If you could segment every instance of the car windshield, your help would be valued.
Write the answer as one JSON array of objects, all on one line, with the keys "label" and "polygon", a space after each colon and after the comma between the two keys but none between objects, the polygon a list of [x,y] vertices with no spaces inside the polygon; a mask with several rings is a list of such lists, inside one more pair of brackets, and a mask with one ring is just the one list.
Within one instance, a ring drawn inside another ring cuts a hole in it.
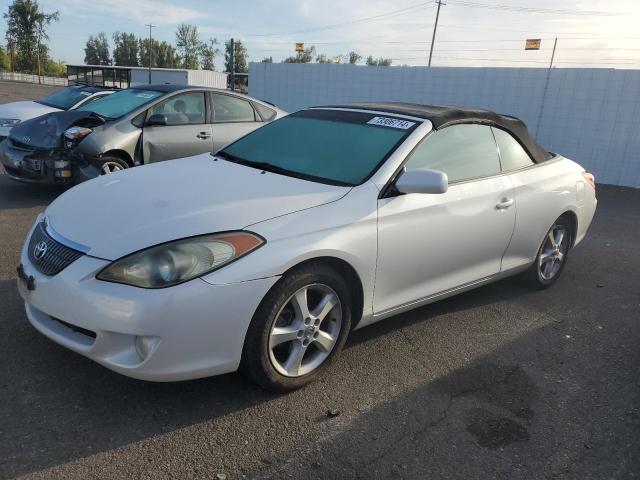
[{"label": "car windshield", "polygon": [[112,119],[121,117],[129,113],[163,95],[163,92],[141,89],[132,88],[119,91],[78,108],[81,111],[92,111],[103,117]]},{"label": "car windshield", "polygon": [[220,151],[218,155],[231,161],[288,175],[326,183],[344,185],[359,185],[373,174],[382,163],[417,126],[416,122],[380,114],[333,110],[312,109],[295,113],[266,125],[243,137]]},{"label": "car windshield", "polygon": [[68,87],[47,96],[37,102],[45,105],[63,110],[67,110],[77,103],[92,95],[92,93],[83,89],[83,87]]}]

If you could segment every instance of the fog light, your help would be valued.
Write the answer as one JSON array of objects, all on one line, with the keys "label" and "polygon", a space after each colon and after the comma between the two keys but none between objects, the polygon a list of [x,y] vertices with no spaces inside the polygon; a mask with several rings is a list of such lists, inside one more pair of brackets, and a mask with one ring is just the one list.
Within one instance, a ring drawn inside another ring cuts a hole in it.
[{"label": "fog light", "polygon": [[57,177],[66,178],[70,178],[72,175],[72,171],[70,170],[55,170],[55,176]]},{"label": "fog light", "polygon": [[160,338],[155,336],[137,336],[135,342],[135,347],[139,357],[144,361],[155,349],[159,342]]}]

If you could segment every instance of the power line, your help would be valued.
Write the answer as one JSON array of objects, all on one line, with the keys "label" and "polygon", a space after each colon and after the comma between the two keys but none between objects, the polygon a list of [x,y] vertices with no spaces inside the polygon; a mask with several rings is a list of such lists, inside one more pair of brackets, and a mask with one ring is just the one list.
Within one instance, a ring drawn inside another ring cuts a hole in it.
[{"label": "power line", "polygon": [[622,12],[591,11],[587,10],[563,9],[551,9],[536,7],[531,7],[495,4],[489,4],[478,2],[462,0],[450,0],[451,5],[479,8],[498,10],[502,10],[514,12],[551,14],[558,15],[565,15],[596,16],[615,16],[622,15]]},{"label": "power line", "polygon": [[312,32],[317,31],[359,24],[367,23],[393,17],[415,12],[417,10],[424,7],[433,8],[432,2],[425,2],[413,5],[408,7],[369,17],[343,22],[289,32],[272,33],[250,34],[244,36],[251,37],[280,36]]}]

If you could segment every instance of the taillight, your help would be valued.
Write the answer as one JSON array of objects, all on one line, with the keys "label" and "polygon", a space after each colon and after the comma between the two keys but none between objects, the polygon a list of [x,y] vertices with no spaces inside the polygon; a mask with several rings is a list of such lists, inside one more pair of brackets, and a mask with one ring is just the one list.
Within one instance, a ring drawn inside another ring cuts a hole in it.
[{"label": "taillight", "polygon": [[587,184],[588,182],[595,191],[596,186],[595,183],[595,179],[594,175],[590,173],[585,171],[586,172],[582,172],[582,175],[587,182]]}]

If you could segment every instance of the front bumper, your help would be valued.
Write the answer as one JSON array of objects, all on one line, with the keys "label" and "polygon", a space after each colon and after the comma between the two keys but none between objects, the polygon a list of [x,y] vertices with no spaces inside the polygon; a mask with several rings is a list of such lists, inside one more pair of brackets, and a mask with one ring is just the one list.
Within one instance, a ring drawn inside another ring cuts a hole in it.
[{"label": "front bumper", "polygon": [[[223,285],[213,285],[197,279],[167,289],[149,290],[96,280],[94,275],[110,262],[85,255],[54,276],[48,277],[38,272],[23,250],[21,260],[26,276],[32,276],[36,288],[30,291],[23,279],[18,280],[20,294],[24,300],[28,319],[36,329],[54,341],[99,363],[116,372],[138,379],[156,381],[174,381],[205,377],[235,371],[239,366],[245,335],[250,321],[260,301],[276,281],[277,277]],[[154,346],[143,359],[136,346],[136,337],[146,337]]]},{"label": "front bumper", "polygon": [[14,180],[29,183],[55,185],[69,185],[93,178],[99,175],[98,169],[73,150],[26,150],[13,148],[8,140],[0,141],[0,159],[7,175]]}]

